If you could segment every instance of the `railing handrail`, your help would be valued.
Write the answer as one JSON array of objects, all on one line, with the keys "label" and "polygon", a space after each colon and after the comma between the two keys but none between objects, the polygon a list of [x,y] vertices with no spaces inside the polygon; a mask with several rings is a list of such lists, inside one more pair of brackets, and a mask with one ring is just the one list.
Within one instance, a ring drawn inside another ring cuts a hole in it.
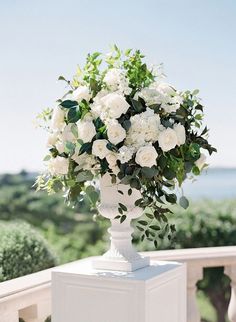
[{"label": "railing handrail", "polygon": [[236,262],[236,246],[221,246],[217,247],[194,248],[184,249],[166,250],[143,252],[142,254],[150,257],[154,260],[165,260],[186,262],[190,264],[195,264],[195,263],[199,266],[206,267],[210,267],[225,266],[230,265]]}]

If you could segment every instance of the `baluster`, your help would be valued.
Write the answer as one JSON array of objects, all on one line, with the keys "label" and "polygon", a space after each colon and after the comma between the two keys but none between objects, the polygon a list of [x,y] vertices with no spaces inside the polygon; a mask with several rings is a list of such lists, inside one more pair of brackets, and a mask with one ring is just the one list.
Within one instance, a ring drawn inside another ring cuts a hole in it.
[{"label": "baluster", "polygon": [[200,314],[198,309],[196,296],[197,288],[196,283],[203,278],[203,267],[188,263],[187,266],[187,321],[190,322],[200,322],[201,320]]},{"label": "baluster", "polygon": [[232,265],[230,266],[226,266],[224,270],[224,272],[231,280],[231,296],[229,305],[228,310],[228,315],[230,322],[236,322],[236,265]]}]

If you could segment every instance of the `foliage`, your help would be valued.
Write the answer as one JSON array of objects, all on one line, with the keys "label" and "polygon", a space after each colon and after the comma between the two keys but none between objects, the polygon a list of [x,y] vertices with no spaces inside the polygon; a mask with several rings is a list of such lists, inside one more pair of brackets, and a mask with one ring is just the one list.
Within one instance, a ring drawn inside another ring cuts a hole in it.
[{"label": "foliage", "polygon": [[[168,206],[178,203],[176,192],[186,178],[199,175],[205,164],[205,158],[201,151],[207,150],[210,155],[217,150],[208,143],[208,128],[203,126],[203,106],[197,95],[198,91],[191,91],[179,92],[172,86],[162,81],[162,75],[158,75],[153,68],[149,68],[144,59],[144,55],[138,50],[134,51],[129,49],[123,52],[115,45],[112,51],[105,59],[99,52],[88,54],[84,68],[78,70],[76,75],[72,81],[65,81],[71,90],[62,98],[58,100],[58,106],[53,110],[48,142],[49,148],[48,154],[45,159],[48,168],[47,172],[37,179],[37,187],[50,193],[62,191],[68,203],[74,205],[85,198],[89,199],[94,210],[99,202],[99,196],[92,180],[107,173],[111,175],[113,184],[119,183],[129,185],[131,189],[139,189],[143,197],[136,201],[136,205],[144,209],[144,217],[138,223],[138,228],[141,233],[140,238],[152,241],[157,248],[158,239],[166,235],[170,239],[175,228],[173,224],[169,225],[167,216],[171,211]],[[118,208],[119,214],[116,218],[122,222],[126,217],[127,206],[119,204]],[[188,200],[183,195],[178,202],[184,208],[188,208]],[[48,122],[48,110],[40,117]],[[61,75],[60,79],[65,80]]]},{"label": "foliage", "polygon": [[12,222],[10,223],[0,222],[0,282],[42,270],[54,266],[57,262],[55,257],[45,240],[32,228],[28,224]]}]

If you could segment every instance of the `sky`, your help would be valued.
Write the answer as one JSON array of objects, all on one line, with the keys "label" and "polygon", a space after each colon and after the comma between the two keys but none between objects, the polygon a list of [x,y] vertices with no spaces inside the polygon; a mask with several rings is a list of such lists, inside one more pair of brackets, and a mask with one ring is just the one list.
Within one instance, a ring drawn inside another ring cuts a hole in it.
[{"label": "sky", "polygon": [[65,91],[65,83],[56,81],[60,74],[70,79],[75,72],[77,64],[83,64],[86,54],[94,51],[109,52],[109,46],[115,42],[119,47],[141,49],[146,55],[148,63],[154,64],[164,63],[164,70],[169,82],[180,90],[199,88],[204,105],[206,105],[205,118],[210,130],[210,142],[218,148],[218,153],[207,161],[213,166],[236,167],[236,1],[232,0],[154,0],[102,0],[98,1],[72,0],[43,0],[39,1],[21,0],[1,1],[0,6],[0,155],[0,172],[16,172],[22,169],[36,171],[43,168],[42,160],[46,150],[45,146],[46,136],[42,129],[35,129],[34,118],[44,107],[53,107],[56,101]]}]

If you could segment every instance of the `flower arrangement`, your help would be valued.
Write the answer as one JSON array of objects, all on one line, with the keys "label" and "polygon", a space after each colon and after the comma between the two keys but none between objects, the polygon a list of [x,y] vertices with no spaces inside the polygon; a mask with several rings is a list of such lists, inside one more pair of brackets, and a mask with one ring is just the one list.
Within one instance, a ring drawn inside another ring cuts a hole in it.
[{"label": "flower arrangement", "polygon": [[[160,68],[148,67],[144,60],[144,55],[138,50],[127,50],[123,52],[115,45],[113,50],[103,58],[102,54],[96,52],[87,56],[85,67],[78,70],[72,81],[67,80],[62,76],[58,77],[67,83],[69,90],[52,110],[47,109],[40,116],[46,123],[45,128],[49,131],[48,142],[49,153],[44,160],[47,166],[47,171],[37,179],[38,189],[46,189],[49,193],[63,191],[66,199],[71,205],[75,204],[86,196],[95,209],[100,197],[93,181],[108,172],[111,176],[113,183],[119,182],[129,186],[128,194],[132,194],[132,189],[139,189],[143,198],[137,200],[135,205],[143,208],[145,217],[138,221],[137,227],[142,233],[141,239],[148,238],[157,246],[157,237],[161,237],[165,234],[170,237],[175,228],[168,223],[167,214],[171,212],[168,205],[178,203],[184,208],[188,208],[188,199],[183,195],[177,201],[176,189],[181,186],[184,180],[189,177],[197,176],[205,166],[206,157],[202,151],[207,151],[211,154],[217,150],[208,143],[208,128],[202,126],[203,116],[203,107],[200,100],[197,96],[198,91],[179,91],[166,82]],[[127,206],[119,204],[116,218],[122,222],[126,219]]]}]

